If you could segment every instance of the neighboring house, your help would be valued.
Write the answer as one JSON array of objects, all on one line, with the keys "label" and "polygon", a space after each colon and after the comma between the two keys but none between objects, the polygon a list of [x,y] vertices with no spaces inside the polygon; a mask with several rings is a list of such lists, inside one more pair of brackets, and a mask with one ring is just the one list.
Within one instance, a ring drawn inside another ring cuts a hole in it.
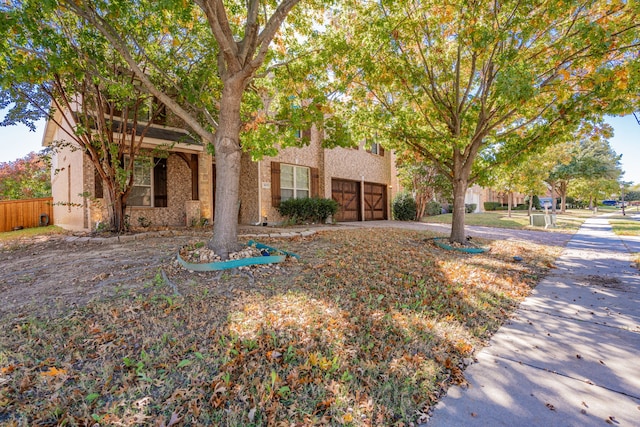
[{"label": "neighboring house", "polygon": [[[335,199],[340,205],[340,210],[334,219],[338,221],[358,221],[390,219],[390,201],[399,189],[393,154],[376,144],[371,149],[321,148],[322,132],[314,127],[308,133],[310,145],[300,148],[285,148],[275,157],[266,157],[259,161],[252,161],[249,155],[243,153],[240,193],[239,224],[262,224],[265,219],[271,224],[283,221],[276,209],[280,202],[292,197],[316,196]],[[135,169],[135,185],[127,202],[127,210],[130,225],[134,227],[144,224],[170,227],[194,225],[205,219],[212,223],[215,204],[215,158],[175,123],[166,123],[153,124],[143,141],[142,148],[150,150],[157,146],[170,147],[168,158],[154,158],[153,166],[150,162],[140,162]],[[92,163],[82,151],[65,148],[52,157],[52,193],[54,201],[55,224],[71,230],[90,231],[106,218],[106,203],[99,178]],[[65,133],[52,120],[46,126],[42,145],[49,145],[54,141],[65,140]]]},{"label": "neighboring house", "polygon": [[[465,204],[476,204],[476,210],[473,212],[484,212],[484,202],[498,202],[505,206],[508,206],[507,192],[500,192],[474,184],[474,185],[468,188],[465,197]],[[524,204],[525,195],[515,192],[512,195],[512,207],[519,205]]]}]

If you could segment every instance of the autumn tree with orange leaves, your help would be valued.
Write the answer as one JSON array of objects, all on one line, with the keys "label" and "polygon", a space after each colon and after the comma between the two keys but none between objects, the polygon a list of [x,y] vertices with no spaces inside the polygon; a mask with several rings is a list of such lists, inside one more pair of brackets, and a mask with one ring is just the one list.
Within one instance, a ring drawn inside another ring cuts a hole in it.
[{"label": "autumn tree with orange leaves", "polygon": [[0,200],[11,200],[50,197],[51,193],[50,170],[46,155],[32,152],[24,157],[11,162],[0,162]]}]

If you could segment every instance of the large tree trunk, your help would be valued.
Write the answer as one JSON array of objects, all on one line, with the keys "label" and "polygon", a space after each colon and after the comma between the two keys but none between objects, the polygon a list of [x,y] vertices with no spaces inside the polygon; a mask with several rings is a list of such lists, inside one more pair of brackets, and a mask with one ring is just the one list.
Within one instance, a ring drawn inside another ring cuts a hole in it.
[{"label": "large tree trunk", "polygon": [[216,174],[215,217],[213,235],[207,245],[223,259],[228,259],[229,253],[238,250],[237,231],[239,207],[239,189],[241,166],[241,149],[239,139],[239,135],[241,124],[240,108],[242,95],[244,88],[244,80],[239,77],[233,77],[226,80],[220,103],[221,106],[219,124],[214,136],[214,142],[216,166]]},{"label": "large tree trunk", "polygon": [[551,191],[551,196],[552,202],[551,200],[552,208],[552,213],[555,214],[556,212],[556,184],[558,184],[554,181],[552,183],[551,181],[551,186],[550,193]]},{"label": "large tree trunk", "polygon": [[510,218],[511,218],[512,202],[512,193],[509,189],[507,192],[508,216]]},{"label": "large tree trunk", "polygon": [[566,211],[566,201],[568,182],[563,180],[564,181],[560,181],[559,192],[561,199],[561,213],[565,213]]},{"label": "large tree trunk", "polygon": [[106,181],[104,183],[106,188],[107,204],[107,213],[108,217],[107,220],[111,231],[119,234],[126,231],[126,202],[116,189],[116,185],[112,182]]},{"label": "large tree trunk", "polygon": [[528,216],[531,216],[533,205],[533,200],[534,194],[530,194],[529,196],[528,207]]},{"label": "large tree trunk", "polygon": [[453,205],[453,210],[452,225],[450,239],[451,242],[456,242],[462,244],[466,244],[465,227],[465,195],[468,187],[468,183],[467,179],[458,178],[454,178],[453,189],[453,194],[454,198]]}]

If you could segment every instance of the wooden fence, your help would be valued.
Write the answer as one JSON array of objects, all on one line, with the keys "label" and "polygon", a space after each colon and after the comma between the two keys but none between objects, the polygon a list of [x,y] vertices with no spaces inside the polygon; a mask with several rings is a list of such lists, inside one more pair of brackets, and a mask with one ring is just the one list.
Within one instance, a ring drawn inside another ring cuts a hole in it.
[{"label": "wooden fence", "polygon": [[47,224],[49,225],[53,224],[53,198],[45,198],[22,200],[14,200],[0,201],[0,232],[11,231],[17,227],[21,227],[25,228],[36,227]]}]

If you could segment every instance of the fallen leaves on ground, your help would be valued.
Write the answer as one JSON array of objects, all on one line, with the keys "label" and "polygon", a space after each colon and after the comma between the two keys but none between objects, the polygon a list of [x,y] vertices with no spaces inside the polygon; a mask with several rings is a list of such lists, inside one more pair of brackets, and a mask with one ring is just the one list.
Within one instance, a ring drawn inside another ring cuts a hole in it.
[{"label": "fallen leaves on ground", "polygon": [[[433,234],[396,230],[377,229],[330,232],[287,240],[269,240],[264,243],[301,255],[301,262],[284,262],[281,269],[249,277],[238,272],[190,273],[171,268],[170,259],[164,268],[183,296],[175,296],[159,274],[143,288],[69,311],[63,316],[48,319],[36,318],[0,327],[0,371],[5,381],[0,383],[0,420],[8,425],[227,425],[352,425],[411,425],[421,421],[450,384],[464,384],[464,360],[480,349],[533,287],[558,254],[559,248],[526,243],[481,241],[492,250],[479,256],[439,249],[424,241]],[[524,261],[513,263],[513,255],[522,257]]]}]

